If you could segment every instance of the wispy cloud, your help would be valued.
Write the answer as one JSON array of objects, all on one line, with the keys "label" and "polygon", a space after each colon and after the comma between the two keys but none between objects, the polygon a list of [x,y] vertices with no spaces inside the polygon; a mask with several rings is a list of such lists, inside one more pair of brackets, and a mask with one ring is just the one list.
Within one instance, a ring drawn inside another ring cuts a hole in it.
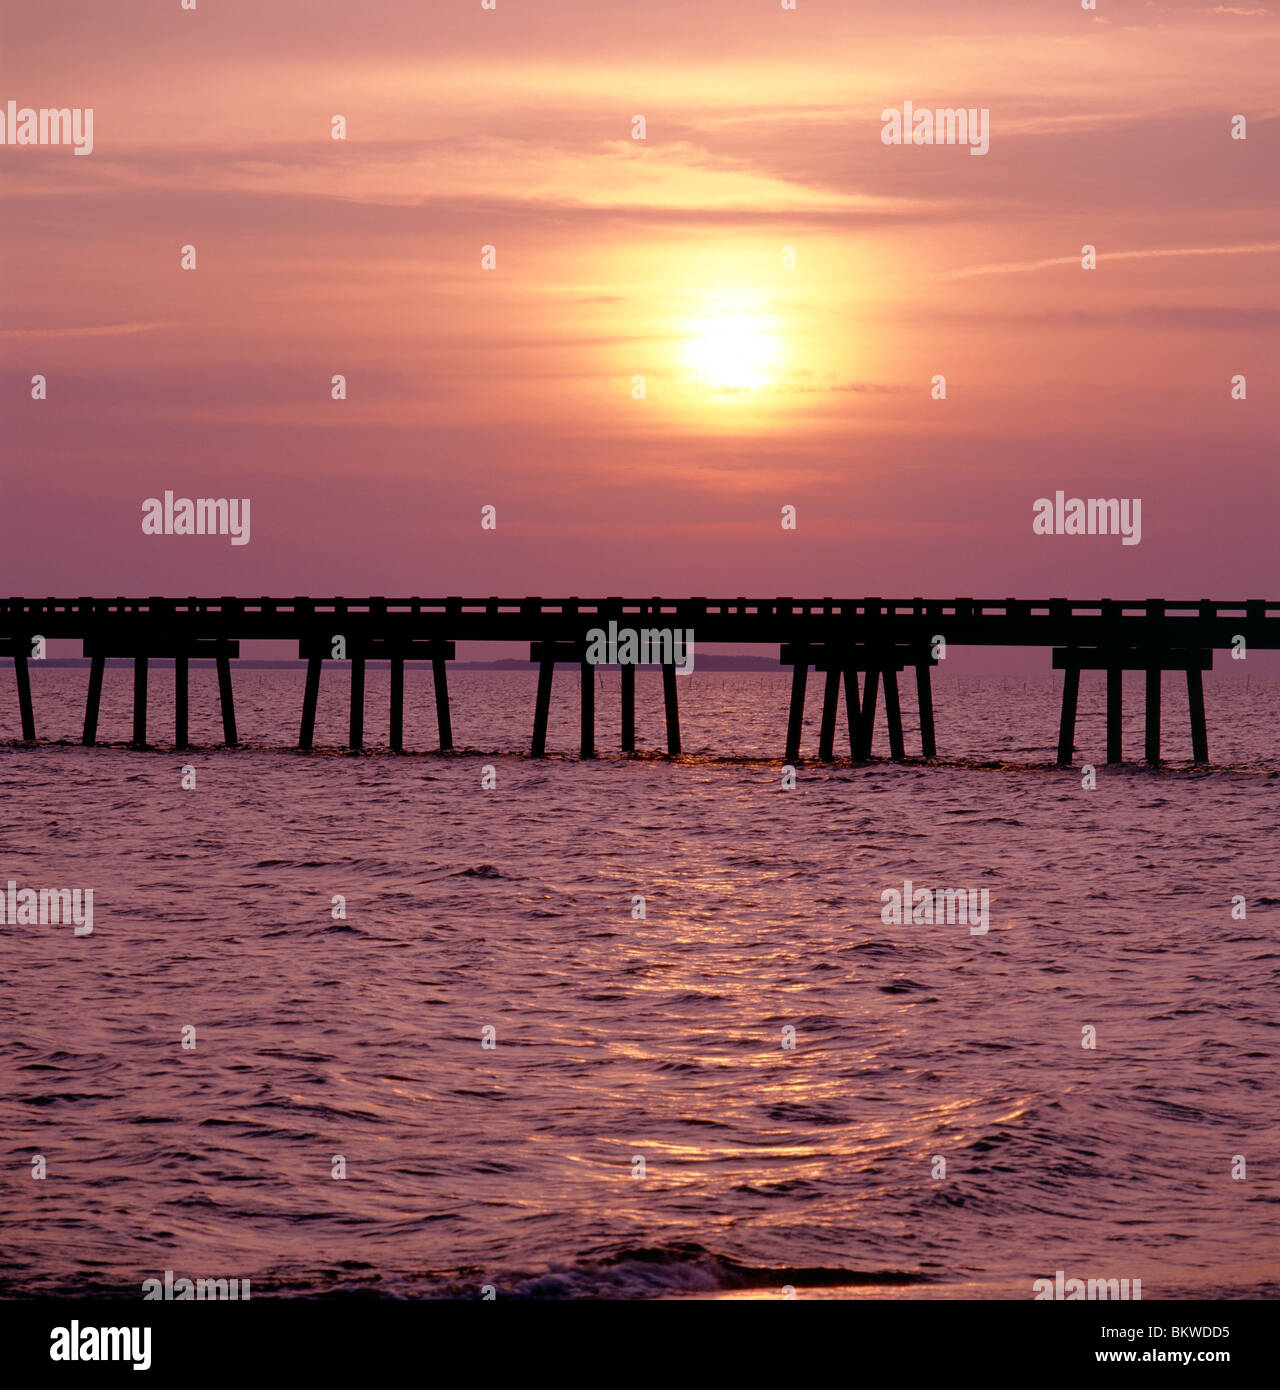
[{"label": "wispy cloud", "polygon": [[109,337],[141,333],[172,326],[164,322],[138,322],[102,325],[28,329],[24,328],[12,328],[0,329],[0,338],[23,339],[59,339]]},{"label": "wispy cloud", "polygon": [[[1280,241],[1232,246],[1187,248],[1158,248],[1111,252],[1098,252],[1098,262],[1183,257],[1274,253],[1280,250]],[[1027,262],[1007,262],[968,267],[946,273],[939,278],[955,279],[986,275],[1026,273],[1058,266],[1080,265],[1079,254]]]}]

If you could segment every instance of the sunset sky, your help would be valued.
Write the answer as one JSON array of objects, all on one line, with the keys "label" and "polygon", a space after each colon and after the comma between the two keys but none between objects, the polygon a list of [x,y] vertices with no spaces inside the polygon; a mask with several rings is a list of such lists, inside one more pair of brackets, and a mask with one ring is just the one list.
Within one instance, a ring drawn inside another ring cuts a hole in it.
[{"label": "sunset sky", "polygon": [[[0,24],[0,104],[94,107],[94,152],[81,159],[65,148],[1,147],[0,364],[4,378],[4,593],[596,594],[1276,597],[1279,257],[1280,7],[1110,0],[985,0],[876,4],[764,0],[531,0],[265,4],[258,0],[45,3],[6,6]],[[141,505],[164,492],[252,498],[252,543],[142,536]],[[1032,503],[1054,493],[1143,498],[1143,539],[1033,537]],[[880,112],[903,105],[990,109],[990,152],[882,144]],[[48,376],[48,401],[30,400],[32,374]],[[1097,245],[1098,270],[1080,269],[1083,244]],[[497,531],[480,530],[482,505],[497,506]],[[798,507],[798,530],[780,528],[782,505]],[[1230,399],[1234,374],[1247,376],[1247,401]],[[178,267],[186,243],[197,247],[197,271]],[[1232,116],[1247,117],[1247,140],[1230,139]],[[348,139],[330,139],[333,115],[346,117]],[[339,372],[350,397],[329,398]]]}]

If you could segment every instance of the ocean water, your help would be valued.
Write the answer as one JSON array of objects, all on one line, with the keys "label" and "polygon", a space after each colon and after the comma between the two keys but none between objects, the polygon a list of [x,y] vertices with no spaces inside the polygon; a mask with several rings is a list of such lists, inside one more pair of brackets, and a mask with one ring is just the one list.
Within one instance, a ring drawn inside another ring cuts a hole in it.
[{"label": "ocean water", "polygon": [[[452,677],[456,754],[295,754],[301,671],[235,671],[241,750],[222,751],[213,672],[192,672],[193,752],[128,750],[130,672],[108,671],[98,749],[77,747],[85,673],[33,670],[40,748],[19,747],[11,685],[0,706],[0,885],[93,888],[94,931],[0,923],[0,1293],[139,1294],[149,1277],[251,1278],[253,1296],[329,1294],[532,1297],[805,1296],[1029,1297],[1039,1276],[1140,1278],[1143,1297],[1280,1295],[1280,859],[1274,846],[1280,776],[1280,686],[1209,677],[1210,769],[1194,769],[1177,681],[1166,685],[1166,768],[1103,767],[1102,682],[1084,679],[1075,769],[1054,769],[1058,689],[1052,679],[937,679],[938,764],[800,765],[794,790],[782,786],[787,676],[699,673],[680,682],[686,757],[617,757],[617,674],[599,675],[597,762],[575,759],[577,674],[558,674],[548,760],[526,757],[535,678],[522,673],[459,672]],[[989,926],[884,923],[882,892],[904,883],[989,891]],[[429,673],[407,673],[407,743],[434,746]],[[345,740],[345,676],[326,672],[317,741]],[[660,685],[639,676],[640,744],[661,747]],[[386,741],[386,671],[370,672],[366,729],[371,745]],[[169,673],[152,671],[152,737],[172,738]],[[1135,682],[1126,746],[1142,749]],[[1080,763],[1098,763],[1097,788],[1083,788]],[[919,748],[907,691],[908,751]]]}]

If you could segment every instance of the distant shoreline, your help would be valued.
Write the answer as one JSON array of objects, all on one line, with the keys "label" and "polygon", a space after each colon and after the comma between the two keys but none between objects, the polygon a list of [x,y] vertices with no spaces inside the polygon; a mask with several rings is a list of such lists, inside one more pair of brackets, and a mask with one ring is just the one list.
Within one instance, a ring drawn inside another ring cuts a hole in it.
[{"label": "distant shoreline", "polygon": [[[784,669],[777,659],[769,657],[704,655],[697,658],[696,670],[781,673]],[[488,661],[449,661],[450,670],[475,670],[537,672],[539,662],[517,658],[504,658]],[[235,658],[234,665],[236,669],[295,669],[305,672],[307,660]],[[65,668],[89,668],[90,658],[50,658],[34,663],[39,666]],[[133,658],[105,658],[106,668],[133,668]],[[214,669],[216,664],[213,659],[191,658],[188,666],[193,669]],[[173,668],[174,658],[151,657],[148,665],[159,668]],[[431,670],[431,661],[405,660],[405,668]],[[390,669],[390,660],[368,659],[366,669]],[[578,662],[556,662],[558,670],[579,670]],[[619,665],[599,664],[598,670],[620,670]],[[661,668],[656,665],[645,665],[638,668],[658,672]]]}]

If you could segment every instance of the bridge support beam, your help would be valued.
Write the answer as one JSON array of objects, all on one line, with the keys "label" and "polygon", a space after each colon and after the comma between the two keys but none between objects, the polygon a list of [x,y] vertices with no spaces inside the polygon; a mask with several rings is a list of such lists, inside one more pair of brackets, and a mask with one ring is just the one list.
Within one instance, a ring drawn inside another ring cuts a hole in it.
[{"label": "bridge support beam", "polygon": [[864,761],[870,758],[873,744],[876,705],[880,673],[878,669],[874,668],[865,671],[862,697],[859,714],[857,746],[851,748],[851,758],[856,761]]},{"label": "bridge support beam", "polygon": [[27,651],[19,649],[19,643],[14,643],[13,658],[23,740],[27,742],[35,742],[34,711],[30,683]]},{"label": "bridge support beam", "polygon": [[359,751],[363,745],[363,728],[365,685],[365,660],[363,656],[356,655],[351,658],[350,706],[349,713],[349,739],[348,746],[351,751]]},{"label": "bridge support beam", "polygon": [[1207,731],[1201,670],[1188,668],[1187,673],[1187,689],[1193,748],[1193,760],[1197,762],[1208,762]]},{"label": "bridge support beam", "polygon": [[794,664],[789,712],[785,759],[787,763],[794,764],[800,757],[807,677],[809,661],[806,652]]},{"label": "bridge support beam", "polygon": [[592,760],[595,756],[594,736],[595,728],[595,666],[584,658],[580,664],[580,758]]},{"label": "bridge support beam", "polygon": [[146,747],[148,660],[146,656],[136,656],[134,660],[133,711],[133,746],[140,748]]},{"label": "bridge support beam", "polygon": [[918,663],[915,667],[922,750],[923,758],[936,758],[936,744],[931,682],[931,666],[927,663]]},{"label": "bridge support beam", "polygon": [[858,676],[858,672],[846,666],[842,670],[846,709],[846,718],[851,758],[856,757],[861,723],[861,705]]},{"label": "bridge support beam", "polygon": [[[895,760],[905,760],[905,744],[897,674],[908,666],[915,666],[920,704],[922,753],[927,757],[937,756],[929,671],[934,662],[930,649],[917,646],[872,646],[865,644],[819,644],[789,643],[781,647],[780,664],[793,666],[792,694],[789,714],[786,760],[794,763],[799,757],[808,666],[825,673],[818,755],[825,762],[833,759],[841,679],[844,684],[851,759],[859,762],[871,756],[878,689],[883,682],[890,755]],[[865,673],[861,695],[858,688],[858,673]]]},{"label": "bridge support beam", "polygon": [[682,751],[678,704],[678,693],[676,669],[674,663],[664,663],[662,669],[667,745],[668,756],[675,757],[680,756]]},{"label": "bridge support beam", "polygon": [[539,671],[531,749],[531,757],[545,757],[547,727],[555,664],[554,660],[544,660],[539,663]]},{"label": "bridge support beam", "polygon": [[[453,741],[450,707],[447,683],[446,657],[438,655],[432,659],[433,678],[440,751],[445,752],[453,750]],[[447,644],[452,657],[454,643]]]},{"label": "bridge support beam", "polygon": [[83,655],[91,660],[82,739],[84,746],[96,745],[105,663],[108,658],[131,660],[133,665],[132,747],[147,748],[149,665],[150,660],[172,659],[174,663],[175,746],[180,749],[189,748],[189,664],[192,657],[214,658],[218,669],[224,724],[228,747],[235,743],[234,709],[231,702],[230,659],[239,655],[239,641],[219,638],[200,638],[180,640],[162,638],[141,640],[128,637],[109,636],[99,639],[84,639]]},{"label": "bridge support beam", "polygon": [[1195,761],[1207,761],[1207,744],[1201,672],[1212,669],[1213,650],[1153,648],[1062,648],[1053,650],[1053,667],[1064,671],[1062,715],[1058,744],[1058,764],[1068,766],[1072,756],[1080,670],[1102,670],[1106,672],[1107,705],[1106,710],[1108,764],[1122,762],[1122,686],[1124,671],[1143,671],[1145,678],[1145,726],[1144,757],[1153,766],[1161,761],[1161,682],[1164,671],[1186,671],[1193,756]]},{"label": "bridge support beam", "polygon": [[886,666],[882,672],[884,688],[885,706],[890,746],[890,755],[893,760],[900,761],[905,759],[904,741],[897,678],[897,670],[891,666]]},{"label": "bridge support beam", "polygon": [[1059,766],[1071,766],[1074,750],[1074,740],[1078,703],[1079,681],[1079,667],[1064,670],[1064,677],[1060,723],[1057,753],[1057,762]]},{"label": "bridge support beam", "polygon": [[620,666],[621,686],[621,746],[624,753],[630,754],[635,752],[635,667],[632,663]]},{"label": "bridge support beam", "polygon": [[819,745],[819,759],[824,762],[833,760],[834,755],[835,732],[838,710],[839,688],[841,671],[833,666],[826,673]]},{"label": "bridge support beam", "polygon": [[186,656],[176,656],[174,671],[175,724],[175,748],[184,749],[189,748],[189,692],[188,688],[189,660]]},{"label": "bridge support beam", "polygon": [[1145,737],[1145,757],[1147,762],[1154,765],[1160,762],[1161,706],[1161,681],[1162,671],[1158,668],[1147,668],[1145,675],[1146,714]]},{"label": "bridge support beam", "polygon": [[[432,667],[441,751],[452,749],[452,734],[447,683],[447,662],[455,656],[455,644],[449,640],[367,637],[358,634],[348,640],[346,649],[351,668],[348,746],[353,752],[363,748],[365,739],[364,719],[368,661],[388,660],[390,671],[389,717],[389,743],[392,751],[403,752],[405,664],[409,659],[430,660]],[[298,746],[300,752],[313,749],[319,690],[323,661],[331,658],[333,638],[324,632],[299,641],[299,657],[308,661]]]},{"label": "bridge support beam", "polygon": [[1107,723],[1106,758],[1109,764],[1123,762],[1123,737],[1122,730],[1123,708],[1123,668],[1111,665],[1107,670],[1106,699],[1106,719]]},{"label": "bridge support beam", "polygon": [[404,657],[393,657],[391,661],[390,678],[390,722],[389,733],[391,750],[395,752],[403,752],[404,675]]},{"label": "bridge support beam", "polygon": [[238,742],[233,693],[228,655],[220,652],[216,660],[225,747],[235,747]]},{"label": "bridge support beam", "polygon": [[311,655],[308,659],[304,692],[303,707],[298,746],[300,751],[309,751],[313,748],[315,723],[322,665],[322,658],[317,655]]},{"label": "bridge support beam", "polygon": [[96,744],[97,727],[105,662],[102,656],[94,655],[91,660],[82,742],[86,746],[92,746]]}]

